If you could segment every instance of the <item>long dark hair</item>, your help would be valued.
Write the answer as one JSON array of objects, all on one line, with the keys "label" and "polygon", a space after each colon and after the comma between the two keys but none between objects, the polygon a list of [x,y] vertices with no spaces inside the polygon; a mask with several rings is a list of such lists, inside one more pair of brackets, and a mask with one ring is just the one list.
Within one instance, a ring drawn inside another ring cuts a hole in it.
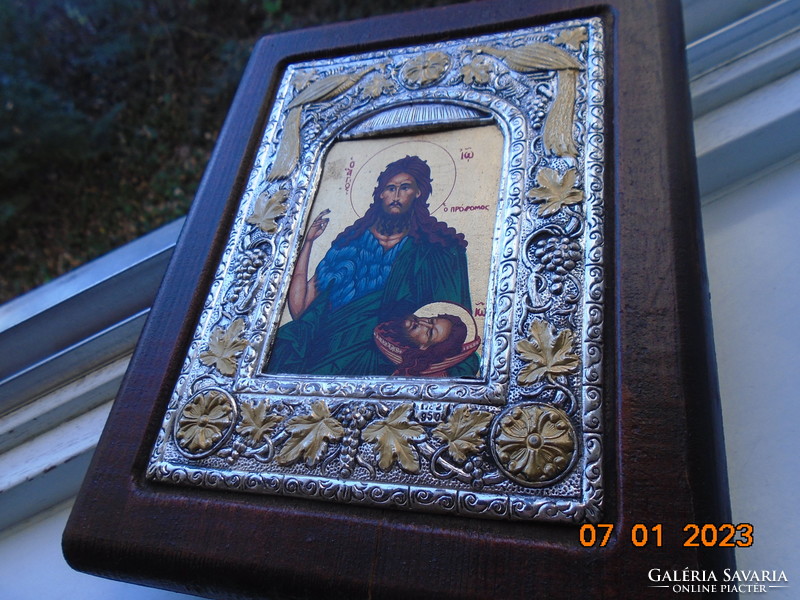
[{"label": "long dark hair", "polygon": [[405,319],[397,319],[386,324],[384,331],[395,344],[401,344],[405,346],[400,363],[395,371],[396,375],[419,375],[435,364],[443,362],[447,359],[458,355],[461,351],[467,335],[467,326],[458,316],[446,314],[439,314],[436,318],[443,318],[448,320],[452,326],[450,333],[446,339],[423,349],[416,346],[417,342],[409,337],[404,325]]},{"label": "long dark hair", "polygon": [[380,196],[390,179],[401,173],[405,173],[413,177],[421,195],[413,202],[409,235],[418,244],[421,240],[447,247],[456,246],[467,247],[467,242],[463,234],[434,217],[430,214],[427,201],[432,191],[432,181],[430,168],[426,162],[418,157],[406,155],[406,157],[390,163],[378,177],[377,184],[372,193],[373,201],[365,215],[346,228],[337,236],[332,245],[341,247],[358,238],[380,218],[382,209]]}]

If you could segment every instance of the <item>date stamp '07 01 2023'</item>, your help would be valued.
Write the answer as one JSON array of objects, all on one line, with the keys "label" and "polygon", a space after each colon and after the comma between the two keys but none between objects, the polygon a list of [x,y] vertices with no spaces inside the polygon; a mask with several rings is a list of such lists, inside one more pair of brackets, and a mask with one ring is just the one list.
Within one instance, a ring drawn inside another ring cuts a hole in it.
[{"label": "date stamp '07 01 2023'", "polygon": [[[686,547],[751,547],[754,542],[754,528],[752,524],[746,523],[735,524],[725,523],[719,525],[713,524],[701,524],[689,523],[682,528],[685,535],[682,545]],[[579,541],[583,547],[605,547],[611,539],[615,526],[609,523],[587,524],[582,525],[579,531]],[[653,525],[646,525],[642,523],[635,523],[631,529],[630,534],[630,542],[636,547],[643,547],[649,545],[662,546],[663,540],[663,526],[660,522]]]}]

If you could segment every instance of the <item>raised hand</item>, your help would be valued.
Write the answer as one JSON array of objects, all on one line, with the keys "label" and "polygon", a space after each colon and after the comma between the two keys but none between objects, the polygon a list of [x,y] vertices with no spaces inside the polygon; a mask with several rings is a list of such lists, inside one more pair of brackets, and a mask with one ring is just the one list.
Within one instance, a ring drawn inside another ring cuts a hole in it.
[{"label": "raised hand", "polygon": [[331,212],[330,209],[325,209],[314,219],[309,228],[307,235],[307,241],[311,242],[320,237],[324,232],[329,222],[329,219],[325,217]]},{"label": "raised hand", "polygon": [[323,234],[329,222],[326,216],[330,213],[330,209],[325,209],[311,223],[297,259],[291,282],[288,301],[289,309],[292,318],[298,318],[306,309],[317,295],[315,278],[308,279],[308,268],[311,251],[314,241]]}]

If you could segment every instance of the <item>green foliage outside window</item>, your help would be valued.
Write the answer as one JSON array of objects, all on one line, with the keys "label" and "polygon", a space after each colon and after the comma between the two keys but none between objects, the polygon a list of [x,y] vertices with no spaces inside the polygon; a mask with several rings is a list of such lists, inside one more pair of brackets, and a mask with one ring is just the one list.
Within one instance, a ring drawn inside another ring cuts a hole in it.
[{"label": "green foliage outside window", "polygon": [[5,301],[186,213],[255,40],[268,33],[457,1],[453,0],[352,0],[345,2],[315,0],[287,3],[275,0],[0,0],[0,261],[0,302]]}]

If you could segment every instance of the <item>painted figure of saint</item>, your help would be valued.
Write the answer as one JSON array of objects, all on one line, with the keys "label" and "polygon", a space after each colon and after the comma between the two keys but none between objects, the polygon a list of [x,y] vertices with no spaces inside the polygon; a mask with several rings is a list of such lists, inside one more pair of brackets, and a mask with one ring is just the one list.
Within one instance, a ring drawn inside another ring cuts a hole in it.
[{"label": "painted figure of saint", "polygon": [[[288,306],[293,320],[279,327],[266,373],[364,376],[393,374],[398,367],[378,349],[372,334],[378,324],[407,317],[421,306],[435,302],[452,302],[464,307],[471,306],[464,235],[429,214],[428,199],[432,191],[430,166],[417,156],[407,156],[389,164],[379,176],[373,192],[373,201],[366,213],[338,235],[310,278],[308,272],[312,246],[326,229],[328,211],[323,211],[311,224],[298,256],[289,291]],[[447,370],[449,376],[476,376],[478,369],[478,358],[474,352]]]}]

